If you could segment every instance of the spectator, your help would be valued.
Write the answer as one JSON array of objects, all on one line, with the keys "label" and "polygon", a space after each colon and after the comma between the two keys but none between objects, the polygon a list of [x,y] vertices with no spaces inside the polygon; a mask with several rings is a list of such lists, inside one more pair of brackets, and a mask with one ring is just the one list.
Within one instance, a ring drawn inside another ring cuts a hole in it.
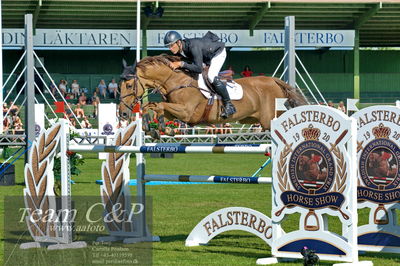
[{"label": "spectator", "polygon": [[11,127],[13,127],[15,122],[17,119],[18,115],[16,113],[12,112],[9,113],[11,113],[10,117]]},{"label": "spectator", "polygon": [[258,133],[262,132],[262,128],[260,123],[255,123],[257,124],[253,124],[250,126],[250,130],[254,132],[254,133]]},{"label": "spectator", "polygon": [[69,125],[73,127],[76,127],[76,123],[74,118],[72,117],[70,117],[69,120]]},{"label": "spectator", "polygon": [[108,87],[108,91],[110,98],[112,98],[112,94],[114,99],[117,99],[118,85],[115,81],[115,79],[111,79],[113,80],[109,83]]},{"label": "spectator", "polygon": [[247,65],[243,68],[245,69],[241,72],[241,76],[244,77],[249,77],[253,75],[253,73],[248,65]]},{"label": "spectator", "polygon": [[209,124],[211,125],[207,125],[206,128],[205,134],[214,134],[214,129],[217,127],[213,124]]},{"label": "spectator", "polygon": [[82,106],[78,103],[76,108],[75,108],[74,112],[78,119],[79,118],[83,118],[85,116],[84,111],[81,107]]},{"label": "spectator", "polygon": [[100,103],[100,99],[97,95],[97,94],[96,90],[93,94],[93,96],[91,98],[91,102],[94,108],[93,111],[93,113],[92,117],[95,118],[98,116],[98,106]]},{"label": "spectator", "polygon": [[6,102],[4,102],[3,105],[3,116],[5,116],[7,114],[8,110],[9,110]]},{"label": "spectator", "polygon": [[80,91],[80,86],[77,80],[73,80],[73,83],[71,85],[71,93],[75,96],[73,97],[78,98]]},{"label": "spectator", "polygon": [[230,65],[227,70],[225,70],[219,73],[220,76],[226,79],[231,80],[232,80],[235,73],[232,66]]},{"label": "spectator", "polygon": [[333,103],[330,99],[328,102],[328,107],[330,107],[335,108]]},{"label": "spectator", "polygon": [[92,126],[90,122],[89,121],[87,116],[84,116],[82,123],[81,122],[82,128],[88,128],[86,129],[92,128]]},{"label": "spectator", "polygon": [[67,93],[65,97],[66,100],[69,100],[74,99],[74,95],[71,93]]},{"label": "spectator", "polygon": [[[52,95],[56,97],[57,93],[56,95],[56,86],[52,83],[54,82],[50,82],[49,87],[51,91]],[[47,93],[47,90],[46,91]]]},{"label": "spectator", "polygon": [[106,97],[106,93],[107,87],[104,80],[103,79],[101,80],[100,81],[96,89],[96,91],[100,94],[98,95],[103,96],[104,100]]},{"label": "spectator", "polygon": [[225,130],[224,129],[224,134],[230,134],[234,133],[232,131],[232,125],[229,123],[225,123],[223,126]]},{"label": "spectator", "polygon": [[7,132],[10,128],[11,127],[11,123],[9,117],[10,116],[8,116],[4,118],[3,123],[3,133],[7,133]]},{"label": "spectator", "polygon": [[59,84],[58,87],[60,91],[63,95],[65,97],[67,93],[67,81],[63,79],[61,79]]},{"label": "spectator", "polygon": [[17,114],[19,113],[19,109],[18,105],[14,104],[14,102],[12,101],[10,101],[10,109],[9,107],[10,111],[11,116],[12,115]]},{"label": "spectator", "polygon": [[345,113],[346,113],[346,107],[344,106],[344,102],[342,101],[340,101],[338,106],[337,109]]},{"label": "spectator", "polygon": [[64,111],[64,119],[69,119],[74,116],[73,115],[73,114],[70,110],[66,110],[66,114]]},{"label": "spectator", "polygon": [[22,122],[19,116],[16,116],[14,121],[13,124],[13,134],[22,134],[23,132],[24,131]]},{"label": "spectator", "polygon": [[83,91],[80,97],[79,95],[78,103],[83,106],[86,105],[87,99],[87,97],[86,97],[84,92]]},{"label": "spectator", "polygon": [[215,134],[223,134],[224,132],[224,128],[223,130],[222,124],[217,124],[214,130]]}]

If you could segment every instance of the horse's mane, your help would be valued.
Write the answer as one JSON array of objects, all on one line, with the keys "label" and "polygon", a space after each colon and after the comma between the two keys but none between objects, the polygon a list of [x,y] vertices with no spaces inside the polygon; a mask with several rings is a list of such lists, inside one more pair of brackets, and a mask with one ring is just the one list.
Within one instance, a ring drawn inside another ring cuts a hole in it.
[{"label": "horse's mane", "polygon": [[[142,59],[138,62],[137,67],[143,71],[145,71],[147,67],[151,66],[163,64],[169,67],[169,62],[183,61],[182,57],[165,54],[160,54],[162,55],[153,56],[149,56]],[[194,74],[184,70],[180,69],[176,69],[175,72],[180,73],[182,73],[190,77],[194,78],[195,76]]]},{"label": "horse's mane", "polygon": [[152,65],[156,65],[163,64],[168,66],[170,62],[181,61],[181,59],[179,56],[175,56],[164,54],[160,54],[162,55],[153,56],[149,56],[142,59],[138,62],[137,67],[144,71],[148,66]]}]

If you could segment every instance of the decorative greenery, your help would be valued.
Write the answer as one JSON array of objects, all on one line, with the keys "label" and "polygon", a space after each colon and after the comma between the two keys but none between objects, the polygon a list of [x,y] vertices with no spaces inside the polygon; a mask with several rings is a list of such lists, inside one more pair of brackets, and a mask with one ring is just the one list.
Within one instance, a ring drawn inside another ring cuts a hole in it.
[{"label": "decorative greenery", "polygon": [[154,120],[149,123],[150,128],[152,128],[158,130],[159,126],[159,121],[156,119],[152,119]]},{"label": "decorative greenery", "polygon": [[[169,127],[174,129],[179,127],[179,123],[177,122],[171,121],[169,121],[165,123],[166,127]],[[157,129],[159,128],[159,121],[156,119],[153,120],[153,121],[149,123],[150,128]]]},{"label": "decorative greenery", "polygon": [[179,126],[178,122],[171,121],[167,121],[169,122],[166,122],[166,126],[174,129],[179,127]]},{"label": "decorative greenery", "polygon": [[[79,165],[83,165],[84,163],[84,158],[79,154],[74,152],[68,151],[67,150],[66,155],[67,156],[68,156],[70,166],[70,170],[71,176],[78,175],[82,172],[81,171],[78,167]],[[55,180],[54,189],[56,196],[60,196],[61,194],[61,154],[58,154],[54,159],[54,176]]]}]

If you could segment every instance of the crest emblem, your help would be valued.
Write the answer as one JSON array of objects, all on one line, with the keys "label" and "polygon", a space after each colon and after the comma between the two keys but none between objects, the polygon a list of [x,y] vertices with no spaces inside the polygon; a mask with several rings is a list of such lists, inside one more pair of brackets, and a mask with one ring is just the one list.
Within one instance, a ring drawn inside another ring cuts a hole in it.
[{"label": "crest emblem", "polygon": [[103,127],[103,132],[100,134],[105,135],[114,135],[113,128],[113,127],[110,123],[106,123]]},{"label": "crest emblem", "polygon": [[[341,209],[344,199],[342,193],[346,186],[345,183],[347,176],[346,171],[343,171],[343,156],[336,146],[343,138],[347,133],[346,129],[332,145],[330,149],[323,143],[319,140],[321,133],[320,128],[314,128],[311,123],[309,126],[301,130],[304,141],[300,142],[292,151],[291,146],[287,144],[281,155],[281,162],[287,161],[285,157],[291,154],[289,160],[288,174],[291,186],[285,176],[278,174],[280,184],[287,189],[281,195],[281,199],[284,205],[284,207],[274,214],[279,216],[284,209],[296,206],[304,207],[310,209],[304,220],[304,229],[308,231],[316,231],[320,229],[320,220],[316,215],[315,210],[328,207],[339,211],[346,220],[349,218]],[[333,188],[336,172],[338,172],[337,178],[341,180],[342,186]],[[336,171],[335,160],[332,153],[338,155],[338,171]],[[288,167],[283,163],[283,168]],[[281,134],[276,131],[278,136]],[[311,224],[308,221],[313,220]]]},{"label": "crest emblem", "polygon": [[41,131],[41,126],[40,125],[35,123],[35,137],[38,137]]}]

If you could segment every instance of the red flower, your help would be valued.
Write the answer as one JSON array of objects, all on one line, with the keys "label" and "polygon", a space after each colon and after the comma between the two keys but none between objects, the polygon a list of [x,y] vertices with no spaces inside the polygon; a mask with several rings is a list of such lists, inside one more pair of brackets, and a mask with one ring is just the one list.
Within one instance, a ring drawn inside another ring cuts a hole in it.
[{"label": "red flower", "polygon": [[177,128],[179,124],[176,122],[174,124]]},{"label": "red flower", "polygon": [[75,152],[69,151],[66,152],[67,156],[71,157],[72,156],[76,153]]},{"label": "red flower", "polygon": [[152,120],[156,123],[158,123],[158,120],[156,119]]}]

